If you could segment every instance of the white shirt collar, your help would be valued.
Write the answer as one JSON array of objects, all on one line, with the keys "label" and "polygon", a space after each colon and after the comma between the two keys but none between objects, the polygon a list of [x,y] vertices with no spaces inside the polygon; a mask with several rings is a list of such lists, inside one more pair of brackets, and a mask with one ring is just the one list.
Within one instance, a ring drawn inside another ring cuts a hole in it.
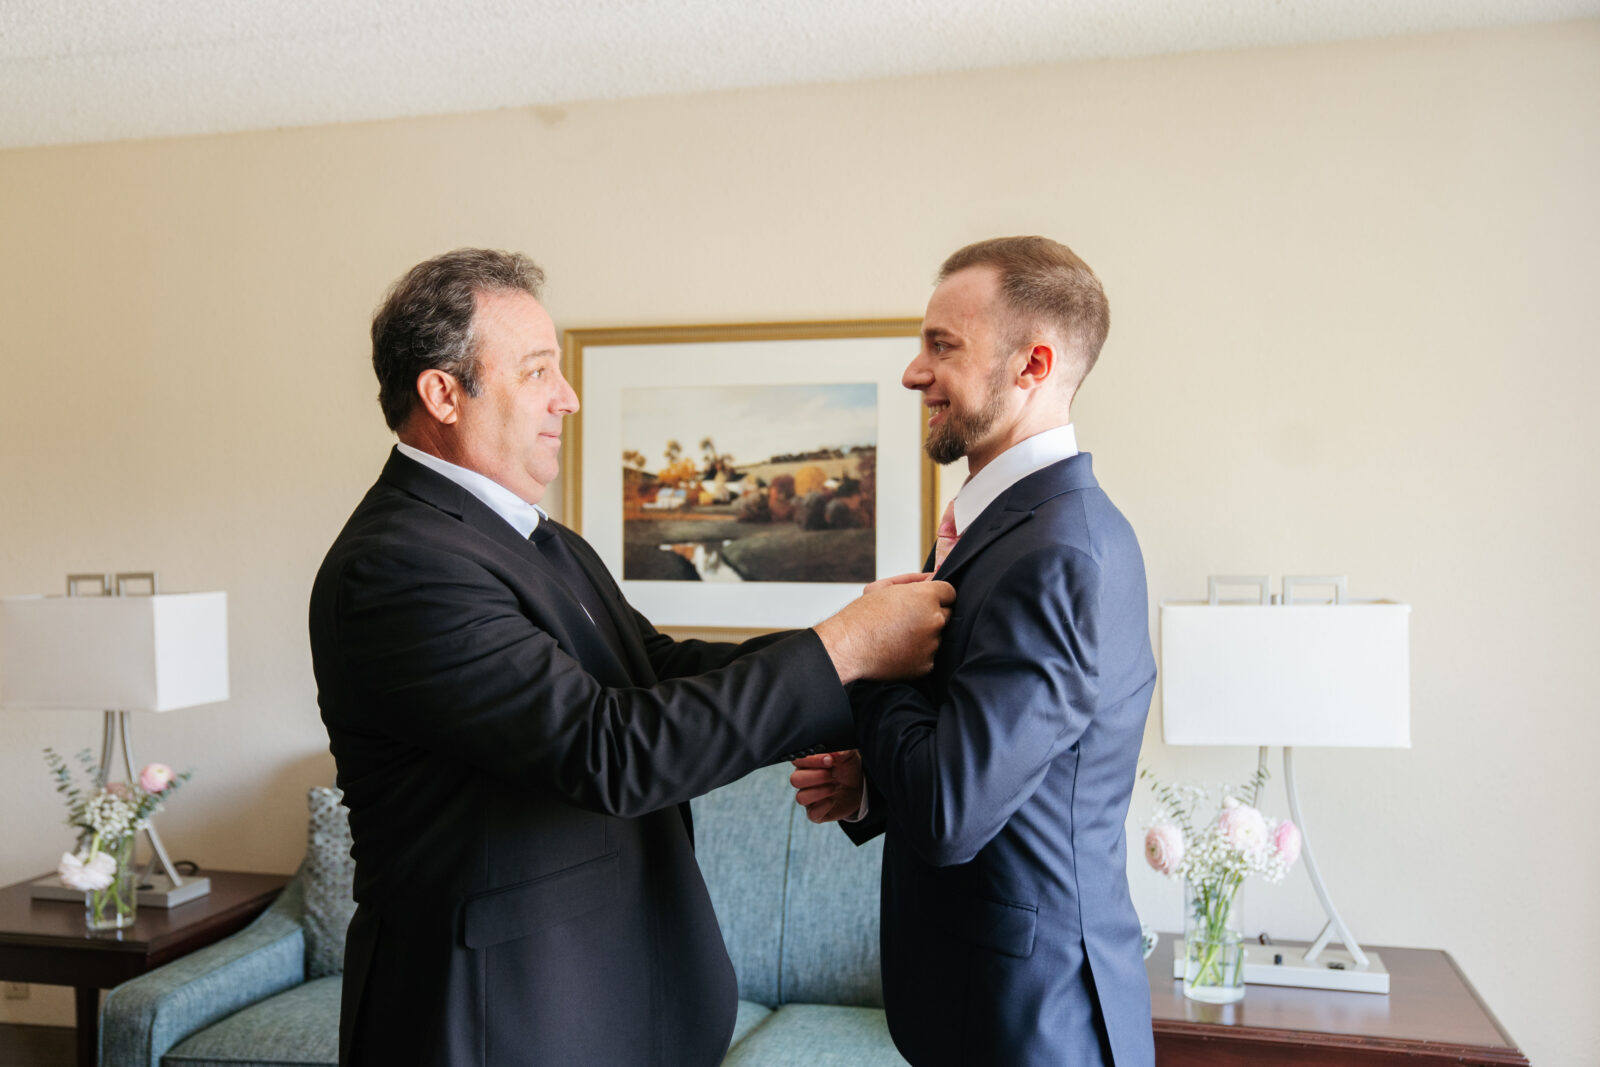
[{"label": "white shirt collar", "polygon": [[402,454],[451,480],[472,494],[514,528],[524,538],[529,537],[541,521],[549,517],[538,506],[527,502],[505,487],[478,472],[454,464],[404,443],[397,443],[396,447]]},{"label": "white shirt collar", "polygon": [[968,479],[954,498],[954,521],[958,536],[999,496],[1021,479],[1046,467],[1078,454],[1074,426],[1068,424],[1038,433],[1010,447]]}]

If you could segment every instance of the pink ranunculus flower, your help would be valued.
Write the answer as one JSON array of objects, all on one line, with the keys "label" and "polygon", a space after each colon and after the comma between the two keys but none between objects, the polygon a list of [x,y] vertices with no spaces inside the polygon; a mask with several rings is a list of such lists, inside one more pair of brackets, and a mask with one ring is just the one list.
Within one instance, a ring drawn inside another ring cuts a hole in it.
[{"label": "pink ranunculus flower", "polygon": [[1223,839],[1232,848],[1243,853],[1254,852],[1268,843],[1268,829],[1265,819],[1257,809],[1229,797],[1225,802],[1219,824]]},{"label": "pink ranunculus flower", "polygon": [[1145,837],[1145,857],[1151,868],[1164,875],[1171,875],[1176,872],[1183,858],[1185,847],[1181,831],[1173,824],[1161,824],[1150,828]]},{"label": "pink ranunculus flower", "polygon": [[167,789],[174,777],[174,773],[169,766],[158,763],[152,763],[145,766],[140,773],[139,778],[140,785],[147,793],[158,794]]},{"label": "pink ranunculus flower", "polygon": [[57,873],[62,884],[68,888],[85,892],[102,890],[111,885],[116,869],[116,860],[106,853],[97,851],[86,859],[70,852],[63,854]]},{"label": "pink ranunculus flower", "polygon": [[1272,836],[1274,848],[1281,858],[1286,868],[1292,866],[1300,856],[1303,840],[1303,834],[1291,820],[1284,820],[1277,827]]}]

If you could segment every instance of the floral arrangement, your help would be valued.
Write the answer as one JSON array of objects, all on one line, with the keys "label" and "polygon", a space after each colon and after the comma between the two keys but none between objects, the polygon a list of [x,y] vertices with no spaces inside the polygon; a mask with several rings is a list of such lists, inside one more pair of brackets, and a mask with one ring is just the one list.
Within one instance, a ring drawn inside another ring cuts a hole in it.
[{"label": "floral arrangement", "polygon": [[[48,747],[44,757],[68,806],[68,824],[80,830],[76,850],[63,855],[57,871],[63,886],[96,894],[113,888],[118,870],[129,862],[133,836],[147,827],[150,816],[160,809],[167,797],[191,776],[189,771],[177,776],[166,764],[146,764],[134,784],[117,782],[81,789],[65,759]],[[93,782],[97,772],[87,748],[75,756]]]},{"label": "floral arrangement", "polygon": [[[1187,981],[1195,985],[1238,985],[1239,974],[1222,974],[1222,960],[1232,927],[1235,899],[1247,875],[1255,874],[1272,883],[1281,882],[1301,854],[1302,834],[1292,821],[1268,819],[1255,805],[1269,774],[1263,766],[1245,785],[1221,790],[1222,801],[1214,816],[1202,821],[1201,813],[1212,793],[1194,785],[1165,785],[1144,769],[1139,776],[1149,778],[1159,806],[1143,842],[1146,862],[1160,874],[1184,878],[1192,894],[1187,939],[1206,942],[1206,948],[1196,962],[1197,945],[1189,944],[1190,968],[1198,973]],[[1242,966],[1242,953],[1235,953],[1234,971]]]}]

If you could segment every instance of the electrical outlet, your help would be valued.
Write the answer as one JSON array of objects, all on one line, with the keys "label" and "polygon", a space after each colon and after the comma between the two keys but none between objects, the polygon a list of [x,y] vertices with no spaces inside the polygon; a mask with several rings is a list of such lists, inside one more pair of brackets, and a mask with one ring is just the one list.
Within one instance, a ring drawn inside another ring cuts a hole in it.
[{"label": "electrical outlet", "polygon": [[4,998],[8,1000],[19,1000],[28,999],[30,995],[30,989],[28,984],[19,982],[5,982],[4,987]]}]

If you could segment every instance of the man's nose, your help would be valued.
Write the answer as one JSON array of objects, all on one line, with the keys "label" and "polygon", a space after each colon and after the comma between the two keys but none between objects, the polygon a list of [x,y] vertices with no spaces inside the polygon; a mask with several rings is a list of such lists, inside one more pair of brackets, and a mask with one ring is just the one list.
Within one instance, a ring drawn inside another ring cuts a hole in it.
[{"label": "man's nose", "polygon": [[575,391],[563,375],[561,379],[562,391],[556,396],[555,410],[564,415],[574,414],[580,409],[579,399]]},{"label": "man's nose", "polygon": [[927,387],[932,382],[932,374],[921,353],[908,364],[902,376],[902,387],[911,390],[919,390]]}]

